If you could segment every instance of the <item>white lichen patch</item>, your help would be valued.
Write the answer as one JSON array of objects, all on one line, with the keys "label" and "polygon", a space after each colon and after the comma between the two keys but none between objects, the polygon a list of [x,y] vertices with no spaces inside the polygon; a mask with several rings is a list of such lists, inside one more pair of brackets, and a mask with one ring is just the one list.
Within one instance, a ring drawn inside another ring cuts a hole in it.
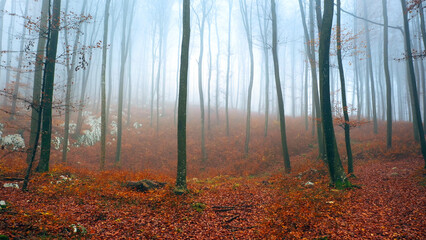
[{"label": "white lichen patch", "polygon": [[10,150],[15,151],[26,148],[25,147],[25,142],[21,135],[19,134],[12,134],[14,135],[9,135],[1,139],[1,145]]},{"label": "white lichen patch", "polygon": [[80,136],[77,142],[77,145],[82,145],[91,146],[95,144],[96,142],[100,141],[101,135],[101,118],[96,118],[92,116],[90,116],[84,121],[90,126],[90,130],[85,130],[83,131],[83,135]]}]

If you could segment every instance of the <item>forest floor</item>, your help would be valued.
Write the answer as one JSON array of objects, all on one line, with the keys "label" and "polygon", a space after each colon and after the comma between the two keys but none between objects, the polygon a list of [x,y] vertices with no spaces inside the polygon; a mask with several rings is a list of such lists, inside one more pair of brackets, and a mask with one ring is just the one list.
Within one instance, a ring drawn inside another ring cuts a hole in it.
[{"label": "forest floor", "polygon": [[[293,170],[291,174],[283,174],[279,146],[278,124],[272,121],[269,138],[263,138],[262,117],[254,117],[252,136],[253,145],[251,157],[246,158],[239,155],[243,142],[237,125],[232,140],[224,137],[223,131],[211,136],[208,141],[209,161],[204,163],[196,158],[198,145],[195,134],[189,131],[188,180],[189,193],[181,196],[173,194],[175,163],[175,158],[166,144],[176,144],[168,130],[173,129],[173,125],[158,133],[148,127],[143,134],[147,141],[138,137],[141,133],[125,132],[129,142],[124,141],[124,151],[134,150],[124,154],[123,166],[127,163],[129,167],[113,168],[111,158],[108,170],[100,172],[96,168],[99,144],[70,151],[70,160],[65,164],[60,164],[60,151],[53,151],[51,172],[42,174],[33,174],[28,193],[12,187],[2,187],[7,183],[19,182],[25,168],[24,153],[0,151],[0,201],[6,201],[0,210],[0,236],[5,235],[13,239],[284,239],[426,239],[426,170],[417,145],[412,139],[409,123],[395,123],[394,149],[386,151],[383,134],[373,135],[370,124],[352,130],[353,148],[355,163],[355,177],[349,179],[355,187],[343,190],[330,188],[327,170],[322,161],[316,159],[317,152],[314,139],[309,132],[305,132],[300,119],[289,119],[286,126],[298,126],[288,130],[289,146]],[[142,193],[125,187],[124,182],[147,179],[167,183],[163,188]],[[339,149],[343,149],[342,132],[338,130]],[[157,162],[151,161],[148,155],[157,153]],[[382,122],[379,132],[383,132],[384,126]]]}]

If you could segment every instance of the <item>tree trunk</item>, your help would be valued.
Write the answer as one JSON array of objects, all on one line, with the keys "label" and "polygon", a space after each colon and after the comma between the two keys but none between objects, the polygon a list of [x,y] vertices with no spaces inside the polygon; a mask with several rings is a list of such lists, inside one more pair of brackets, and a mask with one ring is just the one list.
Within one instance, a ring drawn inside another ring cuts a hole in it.
[{"label": "tree trunk", "polygon": [[[371,46],[370,41],[370,35],[368,27],[368,22],[364,20],[366,33],[367,54],[367,59],[368,69],[370,80],[371,94],[373,115],[374,133],[377,134],[378,132],[377,114],[376,105],[375,87],[375,83],[372,64]],[[363,6],[365,18],[368,18],[367,8],[365,0],[363,0]]]},{"label": "tree trunk", "polygon": [[207,158],[207,155],[205,147],[205,117],[204,98],[202,82],[202,67],[204,51],[204,30],[206,18],[211,8],[207,10],[206,1],[201,1],[202,7],[202,18],[198,21],[200,33],[200,51],[198,61],[198,89],[200,101],[201,124],[201,145],[202,159],[203,163]]},{"label": "tree trunk", "polygon": [[228,137],[229,135],[229,91],[230,65],[231,45],[231,21],[232,17],[231,13],[232,13],[233,0],[229,0],[229,5],[228,24],[228,37],[227,64],[226,79],[226,83],[225,102],[226,124],[226,133]]},{"label": "tree trunk", "polygon": [[333,19],[333,0],[324,0],[324,13],[322,22],[320,35],[319,56],[320,83],[321,97],[321,105],[323,128],[326,151],[326,155],[331,181],[337,187],[341,187],[345,184],[346,180],[339,154],[337,148],[333,124],[331,107],[330,96],[330,65],[329,60],[330,42],[331,30]]},{"label": "tree trunk", "polygon": [[[120,61],[121,65],[120,71],[119,90],[118,103],[117,126],[117,144],[115,160],[115,165],[118,166],[121,164],[121,160],[122,130],[123,126],[122,121],[123,106],[124,84],[124,73],[128,55],[129,51],[129,45],[130,35],[131,31],[130,31],[133,19],[133,13],[135,1],[132,2],[132,7],[131,5],[129,9],[129,2],[124,0],[123,13],[124,11],[123,18],[122,32],[121,51],[121,57]],[[128,14],[130,14],[130,18],[128,23]]]},{"label": "tree trunk", "polygon": [[318,83],[317,76],[317,69],[315,57],[315,47],[309,44],[314,40],[314,27],[313,22],[314,24],[313,13],[313,0],[310,0],[310,13],[309,11],[310,19],[310,33],[308,33],[308,29],[305,20],[305,14],[303,6],[301,0],[299,0],[299,5],[301,13],[305,39],[305,47],[311,68],[312,84],[313,111],[312,112],[313,125],[312,130],[314,131],[315,127],[313,126],[317,125],[317,135],[319,150],[319,157],[324,159],[325,152],[323,132],[322,131],[321,121],[315,118],[320,118],[321,114],[321,109],[319,99],[317,81]]},{"label": "tree trunk", "polygon": [[41,149],[41,154],[39,163],[37,167],[37,172],[45,172],[49,171],[50,152],[51,146],[52,115],[52,105],[54,85],[56,56],[60,24],[60,14],[61,0],[54,0],[52,10],[53,8],[53,13],[50,20],[49,29],[50,35],[48,38],[47,52],[46,56],[47,56],[45,63],[44,84],[41,103],[43,113],[42,114]]},{"label": "tree trunk", "polygon": [[48,15],[49,7],[49,0],[43,0],[42,5],[40,21],[40,29],[36,55],[35,64],[32,101],[31,116],[31,128],[30,133],[29,146],[27,150],[27,155],[26,160],[29,164],[33,156],[34,151],[33,146],[36,145],[37,132],[40,124],[39,111],[40,113],[40,100],[42,84],[43,74],[43,63],[45,55],[46,45],[47,40],[46,36],[49,14]]},{"label": "tree trunk", "polygon": [[424,131],[421,118],[420,111],[420,106],[417,91],[416,81],[414,72],[413,59],[411,45],[409,25],[407,17],[407,11],[406,4],[405,0],[401,0],[401,4],[402,8],[404,24],[405,40],[406,53],[409,69],[409,73],[410,77],[408,83],[410,90],[411,99],[413,103],[413,118],[416,118],[417,127],[420,139],[421,150],[425,164],[424,168],[426,168],[426,144],[424,135]]},{"label": "tree trunk", "polygon": [[384,40],[383,44],[384,60],[384,68],[386,84],[386,100],[387,122],[387,135],[386,140],[387,138],[387,147],[389,150],[392,146],[392,100],[391,83],[389,67],[388,52],[388,25],[387,4],[387,0],[382,0],[383,9],[384,27]]},{"label": "tree trunk", "polygon": [[178,114],[178,128],[177,133],[178,137],[177,141],[178,153],[177,174],[176,183],[176,187],[181,189],[186,190],[187,187],[186,182],[186,118],[187,96],[187,86],[188,70],[189,54],[190,32],[190,0],[183,0],[183,31],[181,59],[180,72],[179,95]]},{"label": "tree trunk", "polygon": [[[250,133],[251,111],[251,103],[253,83],[254,73],[254,59],[253,52],[252,35],[251,12],[251,5],[249,10],[246,1],[240,0],[240,9],[243,20],[249,51],[250,57],[250,78],[248,90],[247,103],[246,132],[244,152],[247,156],[249,151]],[[250,19],[248,15],[249,12],[250,10]]]},{"label": "tree trunk", "polygon": [[[80,35],[80,30],[81,22],[76,31],[76,36],[71,54],[72,54],[71,62],[68,55],[66,61],[67,79],[66,87],[65,108],[64,135],[62,153],[62,162],[66,162],[68,149],[69,130],[71,101],[71,94],[72,82],[74,78],[75,65],[77,58],[77,48],[79,43]],[[82,9],[80,21],[82,21],[82,17],[84,13],[87,2],[87,0],[84,0]],[[68,31],[69,30],[65,29],[65,39],[66,47],[70,46],[69,45],[68,36]],[[65,12],[66,13],[68,12],[69,0],[67,0]],[[64,18],[65,25],[68,25],[67,18]]]},{"label": "tree trunk", "polygon": [[103,39],[102,58],[101,81],[101,147],[100,170],[104,170],[105,165],[106,149],[106,136],[107,126],[106,103],[106,81],[105,83],[106,73],[107,55],[108,39],[109,13],[111,0],[107,0],[105,7],[104,28]]},{"label": "tree trunk", "polygon": [[[23,26],[22,33],[22,39],[20,45],[19,51],[20,51],[18,59],[17,73],[15,79],[14,87],[12,95],[12,104],[10,118],[13,119],[15,118],[17,101],[18,99],[20,85],[21,75],[23,71],[24,52],[25,52],[24,48],[26,28],[26,22]],[[24,15],[25,16],[29,15],[28,14],[28,10],[29,0],[26,0]]]},{"label": "tree trunk", "polygon": [[280,125],[281,137],[282,149],[284,161],[285,172],[290,174],[291,170],[290,159],[287,146],[286,132],[285,117],[284,110],[283,97],[281,87],[279,69],[278,55],[277,38],[277,20],[275,6],[275,0],[271,0],[272,25],[272,51],[274,64],[275,80],[276,87],[278,100],[278,104],[280,120]]},{"label": "tree trunk", "polygon": [[345,79],[342,58],[342,53],[341,48],[342,50],[341,42],[342,44],[341,35],[341,1],[337,0],[337,24],[336,28],[337,42],[337,54],[339,71],[341,87],[342,103],[344,118],[345,124],[344,122],[345,141],[346,149],[348,160],[348,173],[351,174],[353,173],[353,160],[350,139],[350,128],[349,121],[350,121],[348,113],[348,108],[346,98],[346,94]]},{"label": "tree trunk", "polygon": [[216,12],[215,17],[215,27],[217,42],[217,48],[216,67],[216,77],[215,96],[215,107],[216,119],[216,123],[219,124],[219,94],[220,66],[219,61],[220,63],[220,41],[218,29],[218,24],[217,15],[218,15]]}]

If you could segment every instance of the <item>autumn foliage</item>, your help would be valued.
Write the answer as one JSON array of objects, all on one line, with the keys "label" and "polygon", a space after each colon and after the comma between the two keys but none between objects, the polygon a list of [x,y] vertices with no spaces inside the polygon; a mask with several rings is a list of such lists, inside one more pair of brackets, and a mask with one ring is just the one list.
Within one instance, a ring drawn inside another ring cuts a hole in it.
[{"label": "autumn foliage", "polygon": [[[150,127],[146,112],[133,112],[133,119],[143,124],[142,128],[136,130],[129,125],[123,134],[122,166],[114,167],[114,138],[108,135],[107,170],[99,172],[99,143],[88,147],[70,148],[68,163],[60,163],[61,151],[54,150],[52,154],[53,167],[50,172],[42,174],[33,173],[28,192],[3,187],[3,183],[18,182],[22,177],[26,166],[24,153],[0,150],[0,200],[7,202],[0,210],[0,234],[14,239],[242,239],[426,239],[426,197],[424,193],[426,181],[418,146],[413,139],[412,124],[397,121],[394,126],[394,148],[386,151],[385,132],[385,123],[379,123],[379,135],[373,135],[372,124],[367,121],[352,128],[352,144],[356,178],[351,178],[354,188],[343,190],[330,189],[327,169],[322,160],[317,159],[318,151],[316,141],[311,130],[305,131],[302,118],[287,118],[287,135],[293,172],[284,175],[280,146],[279,123],[275,117],[271,117],[269,136],[263,137],[263,116],[254,114],[252,122],[252,136],[248,158],[243,154],[244,140],[244,114],[234,111],[231,116],[231,136],[227,138],[224,123],[213,121],[206,142],[208,160],[202,163],[199,139],[199,124],[197,108],[192,108],[188,120],[188,195],[177,196],[172,192],[176,170],[176,128],[173,123],[172,111],[167,112],[160,122],[159,132]],[[148,179],[167,183],[164,188],[142,193],[126,187],[124,182]],[[26,126],[28,119],[21,119],[7,125],[5,134]],[[336,128],[339,149],[345,162],[343,129]],[[60,119],[56,119],[54,129],[62,132]],[[7,116],[3,114],[0,119],[5,120]],[[28,139],[26,131],[23,136]]]}]

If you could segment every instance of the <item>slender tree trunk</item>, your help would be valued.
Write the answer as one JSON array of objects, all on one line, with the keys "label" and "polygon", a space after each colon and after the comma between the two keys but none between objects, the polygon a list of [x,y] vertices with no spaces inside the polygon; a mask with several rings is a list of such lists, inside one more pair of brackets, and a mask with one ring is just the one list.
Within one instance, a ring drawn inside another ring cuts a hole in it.
[{"label": "slender tree trunk", "polygon": [[247,7],[247,2],[240,0],[240,8],[244,26],[249,49],[250,59],[250,78],[248,90],[247,102],[247,106],[246,129],[246,133],[244,149],[244,152],[247,156],[249,151],[250,133],[251,111],[251,103],[253,83],[254,73],[254,59],[253,52],[252,35],[251,12],[252,9]]},{"label": "slender tree trunk", "polygon": [[[374,133],[376,134],[378,133],[377,112],[376,108],[375,83],[373,70],[372,63],[371,47],[370,40],[370,35],[368,27],[368,22],[364,21],[365,25],[367,45],[367,54],[368,60],[367,58],[368,69],[370,80],[371,94],[373,115]],[[365,18],[368,18],[368,14],[367,9],[366,2],[367,1],[363,0],[363,6]]]},{"label": "slender tree trunk", "polygon": [[211,22],[208,22],[208,48],[209,54],[208,69],[209,67],[208,74],[208,88],[207,92],[208,96],[207,102],[208,108],[208,128],[207,126],[208,131],[210,131],[211,119],[211,84],[212,66],[212,61],[211,42]]},{"label": "slender tree trunk", "polygon": [[274,63],[275,81],[277,91],[278,103],[279,107],[280,123],[281,139],[285,171],[286,173],[290,173],[291,171],[290,159],[287,146],[286,131],[285,118],[283,98],[281,87],[279,69],[278,55],[277,38],[277,19],[275,7],[275,0],[271,0],[272,25],[272,51]]},{"label": "slender tree trunk", "polygon": [[413,59],[411,47],[410,33],[408,20],[407,15],[407,11],[406,4],[405,0],[401,0],[401,4],[402,8],[404,24],[405,39],[406,53],[409,69],[409,76],[410,74],[409,82],[410,94],[412,97],[411,99],[413,103],[413,116],[417,121],[417,127],[420,139],[421,150],[425,164],[424,168],[426,168],[426,145],[424,133],[420,112],[420,108],[419,99],[417,93],[417,89],[415,76],[414,72]]},{"label": "slender tree trunk", "polygon": [[[24,58],[24,51],[25,53],[24,47],[26,32],[26,22],[23,26],[22,33],[22,39],[20,45],[19,51],[20,51],[18,59],[17,73],[15,79],[14,87],[12,95],[12,105],[11,109],[10,118],[13,119],[15,118],[17,101],[18,99],[20,84],[21,77],[23,70]],[[28,10],[29,0],[26,0],[24,15],[25,16],[29,15],[28,14]]]},{"label": "slender tree trunk", "polygon": [[[11,74],[11,69],[10,69],[12,62],[12,53],[10,52],[8,52],[7,57],[7,66],[9,66],[9,68],[6,72],[6,81],[4,89],[8,89],[9,87],[10,80]],[[14,35],[12,34],[15,26],[15,21],[13,20],[11,20],[8,29],[9,37],[8,35],[8,40],[7,49],[13,49],[13,43]],[[11,12],[13,12],[13,14],[16,10],[16,1],[12,1],[12,5]],[[4,97],[3,100],[3,106],[7,106],[8,104],[7,97]]]},{"label": "slender tree trunk", "polygon": [[226,84],[225,103],[226,123],[226,133],[228,137],[229,135],[229,89],[230,69],[230,65],[231,45],[231,20],[232,14],[231,16],[232,11],[233,1],[229,0],[229,5],[228,24],[228,38],[227,63],[226,80]]},{"label": "slender tree trunk", "polygon": [[[176,94],[174,110],[174,123],[176,126],[177,120],[177,109],[178,105],[179,87],[179,76],[180,70],[179,72],[180,66],[180,55],[179,55],[181,51],[181,44],[178,44],[178,58],[177,65],[176,84]],[[180,21],[178,28],[179,28],[179,35],[178,39],[180,40],[182,37],[182,25]],[[179,20],[181,17],[181,6],[179,3]]]},{"label": "slender tree trunk", "polygon": [[345,141],[346,149],[348,160],[348,173],[351,174],[353,173],[353,160],[351,147],[350,136],[350,128],[349,121],[348,108],[346,100],[346,92],[345,79],[342,58],[342,53],[341,48],[342,50],[341,42],[342,44],[341,35],[341,1],[337,0],[337,24],[336,28],[337,42],[337,55],[339,71],[341,88],[342,100],[344,118],[345,124],[344,122]]},{"label": "slender tree trunk", "polygon": [[215,107],[216,119],[216,123],[219,124],[219,99],[220,75],[220,63],[219,65],[220,59],[220,41],[218,27],[217,12],[215,15],[215,29],[217,41],[217,47],[216,66],[216,77],[215,96]]},{"label": "slender tree trunk", "polygon": [[159,55],[156,81],[155,84],[156,106],[156,131],[157,135],[159,132],[159,128],[160,122],[159,123],[160,114],[159,110],[160,92],[160,81],[161,69],[163,58],[163,44],[164,26],[160,22],[159,27]]},{"label": "slender tree trunk", "polygon": [[[107,125],[107,130],[109,121],[111,104],[112,86],[113,77],[112,76],[112,72],[113,66],[112,62],[113,58],[113,54],[114,44],[111,44],[109,53],[108,68],[108,91],[107,95],[106,114],[106,119],[105,121]],[[110,34],[110,42],[113,42],[115,34],[115,30],[118,22],[118,16],[116,19],[112,19],[111,29]]]},{"label": "slender tree trunk", "polygon": [[61,0],[54,0],[52,9],[53,13],[50,19],[49,30],[50,34],[49,34],[45,66],[44,87],[43,85],[44,90],[42,94],[41,106],[43,112],[42,115],[41,144],[41,154],[39,163],[37,167],[37,172],[45,172],[49,171],[50,152],[51,146],[52,115],[52,106],[54,85],[56,57],[60,24],[60,16]]},{"label": "slender tree trunk", "polygon": [[[119,83],[118,109],[117,120],[117,144],[115,160],[115,165],[118,166],[121,164],[121,158],[122,136],[122,129],[123,125],[122,122],[123,104],[124,82],[124,73],[129,51],[129,41],[130,37],[132,21],[133,17],[134,2],[133,0],[132,5],[129,9],[129,2],[124,0],[123,13],[122,38],[121,45],[121,59],[120,63],[121,63]],[[126,14],[130,14],[130,18],[128,23],[128,15]]]},{"label": "slender tree trunk", "polygon": [[310,0],[310,13],[309,11],[310,19],[310,34],[308,31],[307,25],[305,19],[305,14],[302,2],[299,0],[299,5],[301,13],[305,39],[307,56],[308,56],[311,68],[312,84],[313,109],[312,114],[313,123],[312,124],[312,132],[316,128],[313,126],[317,125],[317,134],[319,150],[319,157],[324,159],[325,152],[324,139],[322,128],[322,122],[315,118],[320,118],[321,114],[321,110],[318,92],[317,77],[317,69],[315,57],[315,46],[309,44],[313,41],[314,37],[314,24],[313,26],[314,20],[314,12],[313,1],[315,0]]},{"label": "slender tree trunk", "polygon": [[106,150],[106,133],[107,129],[106,102],[106,72],[107,56],[108,38],[108,34],[109,18],[110,12],[109,14],[111,0],[107,0],[105,5],[104,24],[103,42],[102,55],[101,83],[101,147],[100,170],[104,170],[105,166]]},{"label": "slender tree trunk", "polygon": [[387,122],[387,138],[386,136],[387,142],[387,147],[389,150],[392,146],[392,100],[391,83],[389,67],[388,52],[388,25],[387,4],[387,0],[382,0],[383,9],[384,27],[384,40],[383,44],[384,60],[384,68],[386,83],[386,100]]},{"label": "slender tree trunk", "polygon": [[202,80],[202,67],[204,51],[204,30],[206,18],[210,10],[211,9],[207,9],[206,2],[207,1],[202,1],[202,17],[199,21],[200,37],[200,51],[198,61],[198,89],[200,101],[201,123],[201,145],[202,159],[203,163],[207,158],[207,155],[205,147],[205,117],[204,98]]},{"label": "slender tree trunk", "polygon": [[[69,57],[66,58],[67,66],[66,65],[67,75],[66,94],[65,101],[65,114],[64,131],[64,135],[62,153],[62,162],[66,162],[68,149],[69,130],[71,101],[71,94],[72,82],[74,78],[75,65],[77,58],[78,53],[77,52],[77,48],[79,43],[80,35],[80,25],[79,25],[76,32],[76,36],[72,50],[72,57],[71,62]],[[66,47],[70,46],[69,45],[68,36],[68,31],[69,30],[65,29],[65,37]],[[88,0],[84,0],[82,10],[80,16],[84,16],[83,15],[86,7],[87,1]],[[69,0],[67,0],[65,12],[66,13],[68,12]],[[65,25],[68,25],[66,17],[64,20]],[[81,22],[82,17],[80,19]]]},{"label": "slender tree trunk", "polygon": [[[4,24],[4,10],[6,2],[6,0],[1,0],[0,3],[0,49],[3,49],[3,36],[4,28],[3,30]],[[2,62],[2,54],[0,54],[0,62]],[[0,77],[1,75],[1,71],[2,69],[0,67]]]},{"label": "slender tree trunk", "polygon": [[180,73],[179,94],[178,117],[178,128],[177,132],[178,138],[177,144],[178,150],[178,157],[177,170],[176,187],[186,190],[187,187],[186,182],[186,118],[187,96],[187,88],[188,68],[189,54],[190,32],[190,0],[183,0],[183,31],[181,59]]}]

